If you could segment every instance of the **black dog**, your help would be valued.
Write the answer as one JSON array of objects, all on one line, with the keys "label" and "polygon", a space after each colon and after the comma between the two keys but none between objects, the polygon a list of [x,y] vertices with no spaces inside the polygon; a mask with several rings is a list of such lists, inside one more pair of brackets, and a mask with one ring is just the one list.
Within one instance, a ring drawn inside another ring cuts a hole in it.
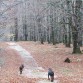
[{"label": "black dog", "polygon": [[21,75],[24,68],[24,65],[22,64],[19,68],[20,73]]},{"label": "black dog", "polygon": [[[48,80],[51,80],[52,83],[54,80],[54,73],[50,67],[48,70]],[[50,79],[49,77],[50,75]]]}]

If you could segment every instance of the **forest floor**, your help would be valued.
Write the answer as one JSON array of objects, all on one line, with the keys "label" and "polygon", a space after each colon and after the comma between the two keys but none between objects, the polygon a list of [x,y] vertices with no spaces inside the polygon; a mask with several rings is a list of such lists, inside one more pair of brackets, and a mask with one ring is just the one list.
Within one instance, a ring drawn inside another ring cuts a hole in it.
[{"label": "forest floor", "polygon": [[[39,67],[42,67],[47,73],[48,69],[48,68],[52,68],[56,76],[55,79],[57,82],[55,83],[83,83],[83,54],[72,54],[72,46],[71,48],[67,48],[62,44],[63,43],[54,45],[50,44],[46,44],[48,43],[43,44],[43,45],[38,42],[25,42],[21,41],[23,42],[14,42],[18,44],[28,51],[31,55],[36,61]],[[47,78],[29,78],[28,76],[24,76],[19,74],[19,67],[23,62],[24,64],[24,60],[23,59],[17,51],[8,47],[10,46],[5,42],[4,43],[0,42],[0,83],[48,83],[46,82],[44,81],[48,79]],[[72,63],[65,63],[64,61],[67,57],[70,58],[71,62]],[[83,47],[80,49],[83,50]],[[41,81],[44,80],[43,82]],[[41,76],[43,77],[43,75]],[[51,82],[47,82],[49,83]]]}]

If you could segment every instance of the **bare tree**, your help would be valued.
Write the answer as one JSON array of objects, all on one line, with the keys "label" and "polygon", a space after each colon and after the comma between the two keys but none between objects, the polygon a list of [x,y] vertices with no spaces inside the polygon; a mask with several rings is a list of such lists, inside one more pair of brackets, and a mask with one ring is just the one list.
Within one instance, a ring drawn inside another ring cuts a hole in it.
[{"label": "bare tree", "polygon": [[15,18],[15,35],[14,40],[17,41],[18,39],[18,20],[19,19]]},{"label": "bare tree", "polygon": [[72,29],[73,43],[73,53],[81,53],[80,49],[79,40],[79,35],[80,31],[79,33],[80,23],[80,15],[79,17],[80,10],[82,3],[82,1],[80,0],[79,1],[77,0],[73,2],[73,6],[72,7],[73,11],[72,20]]}]

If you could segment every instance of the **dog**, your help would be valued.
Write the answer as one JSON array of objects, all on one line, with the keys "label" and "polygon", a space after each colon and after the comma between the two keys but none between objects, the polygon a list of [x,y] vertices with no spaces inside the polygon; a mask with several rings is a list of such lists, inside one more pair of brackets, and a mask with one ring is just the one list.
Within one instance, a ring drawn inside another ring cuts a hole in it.
[{"label": "dog", "polygon": [[19,68],[20,73],[21,75],[24,68],[24,65],[22,64]]}]

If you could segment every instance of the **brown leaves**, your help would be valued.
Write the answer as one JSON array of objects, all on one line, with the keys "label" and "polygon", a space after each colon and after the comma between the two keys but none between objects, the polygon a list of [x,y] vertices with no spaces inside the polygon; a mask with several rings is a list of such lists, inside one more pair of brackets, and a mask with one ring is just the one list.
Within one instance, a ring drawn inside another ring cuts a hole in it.
[{"label": "brown leaves", "polygon": [[[58,44],[55,46],[54,46],[50,44],[44,43],[46,44],[42,45],[36,42],[37,43],[33,42],[18,42],[19,44],[29,52],[30,52],[33,57],[37,62],[40,68],[41,67],[42,67],[47,71],[49,67],[53,69],[55,73],[58,77],[54,79],[56,80],[59,80],[60,83],[83,83],[82,79],[83,77],[83,55],[82,57],[83,53],[82,55],[78,55],[72,54],[72,48],[67,48],[62,44]],[[18,69],[21,63],[23,63],[23,61],[19,54],[15,51],[10,49],[11,48],[7,48],[2,52],[0,53],[0,57],[1,57],[5,58],[5,62],[1,69],[0,70],[0,83],[37,83],[36,81],[41,79],[38,79],[30,78],[23,76],[19,75],[18,72],[19,74],[19,69]],[[72,62],[68,64],[66,63],[64,63],[64,61],[68,56]],[[7,46],[4,42],[4,46],[1,42],[1,46],[7,47]]]},{"label": "brown leaves", "polygon": [[[81,82],[82,80],[83,74],[82,70],[83,72],[83,55],[82,57],[83,53],[82,55],[73,55],[72,52],[72,48],[67,48],[62,44],[58,44],[55,46],[51,45],[53,44],[48,44],[46,43],[43,45],[36,42],[36,44],[33,42],[22,42],[20,43],[19,41],[19,44],[25,48],[25,49],[29,51],[36,60],[39,66],[41,66],[47,70],[49,67],[53,68],[53,71],[54,69],[56,75],[58,75],[57,79],[61,82],[59,83],[83,83]],[[72,62],[70,64],[66,63],[64,63],[64,61],[68,56]]]}]

